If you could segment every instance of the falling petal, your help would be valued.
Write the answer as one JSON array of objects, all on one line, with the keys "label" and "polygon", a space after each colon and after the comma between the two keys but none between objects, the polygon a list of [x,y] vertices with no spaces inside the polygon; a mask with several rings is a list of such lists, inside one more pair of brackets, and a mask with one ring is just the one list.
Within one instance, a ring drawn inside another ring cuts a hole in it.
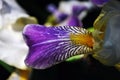
[{"label": "falling petal", "polygon": [[[61,62],[72,56],[84,53],[88,53],[88,52],[92,51],[92,47],[88,46],[87,43],[89,43],[89,39],[87,37],[86,43],[87,44],[82,43],[84,42],[83,39],[86,38],[85,35],[82,40],[75,37],[71,37],[77,34],[77,37],[81,37],[79,35],[81,34],[86,35],[90,35],[90,32],[86,31],[85,29],[72,26],[67,26],[51,27],[47,27],[40,25],[30,24],[25,27],[23,31],[23,35],[27,44],[29,47],[29,53],[27,57],[26,58],[25,62],[27,66],[32,67],[38,69],[44,69]],[[90,40],[91,42],[91,37]],[[79,43],[74,43],[77,42]]]}]

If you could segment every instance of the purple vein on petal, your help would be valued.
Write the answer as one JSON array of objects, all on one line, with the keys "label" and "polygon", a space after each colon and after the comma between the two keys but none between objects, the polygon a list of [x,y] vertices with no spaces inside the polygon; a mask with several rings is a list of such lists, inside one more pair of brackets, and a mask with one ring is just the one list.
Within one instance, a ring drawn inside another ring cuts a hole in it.
[{"label": "purple vein on petal", "polygon": [[[46,59],[41,60],[43,59],[41,58],[46,58],[48,57],[46,56],[50,54],[49,53],[49,52],[47,53],[46,51],[50,49],[50,52],[54,50],[55,51],[54,49],[62,43],[68,42],[69,40],[69,32],[66,30],[65,32],[63,29],[59,29],[52,27],[49,28],[41,25],[31,24],[29,25],[28,25],[24,28],[23,32],[24,38],[26,42],[29,47],[29,55],[28,55],[26,60],[26,64],[28,63],[32,63],[33,65],[37,64],[38,61],[35,60],[40,60],[43,65],[47,66],[47,63],[49,59],[44,60]],[[45,63],[46,61],[46,64],[43,64],[42,61]],[[39,55],[43,57],[39,58]],[[46,53],[46,54],[42,54],[45,53]],[[48,56],[49,58],[50,56]]]}]

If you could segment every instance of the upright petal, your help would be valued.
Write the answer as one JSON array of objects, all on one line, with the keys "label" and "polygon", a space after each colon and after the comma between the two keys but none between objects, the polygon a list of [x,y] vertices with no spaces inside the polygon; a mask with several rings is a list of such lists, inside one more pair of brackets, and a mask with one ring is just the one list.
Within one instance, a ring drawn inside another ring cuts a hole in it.
[{"label": "upright petal", "polygon": [[67,25],[70,26],[74,26],[83,27],[82,21],[78,19],[79,18],[75,16],[71,16],[68,21]]},{"label": "upright petal", "polygon": [[80,16],[78,15],[83,11],[89,9],[84,5],[82,6],[73,6],[72,10],[72,14],[76,16]]},{"label": "upright petal", "polygon": [[47,6],[49,7],[47,7],[50,12],[54,14],[53,15],[56,19],[57,24],[58,23],[64,20],[68,17],[68,14],[65,13],[57,9],[55,5],[51,4],[49,5]]}]

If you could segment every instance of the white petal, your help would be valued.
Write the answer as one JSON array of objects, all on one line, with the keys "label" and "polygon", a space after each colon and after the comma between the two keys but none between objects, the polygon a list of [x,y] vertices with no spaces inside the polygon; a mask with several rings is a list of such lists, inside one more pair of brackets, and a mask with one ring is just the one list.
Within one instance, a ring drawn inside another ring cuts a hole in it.
[{"label": "white petal", "polygon": [[[37,23],[37,20],[35,18],[31,17],[27,14],[25,12],[15,1],[16,0],[4,0],[9,6],[10,12],[4,13],[5,14],[0,13],[0,23],[1,21],[0,26],[0,60],[1,60],[6,63],[17,68],[22,69],[27,69],[26,65],[24,64],[24,60],[28,52],[28,48],[23,39],[22,33],[22,29],[18,27],[22,27],[23,28],[26,24],[31,23]],[[25,24],[24,21],[24,20],[27,20]],[[19,20],[21,21],[23,22],[19,22]],[[5,8],[7,8],[6,6]]]}]

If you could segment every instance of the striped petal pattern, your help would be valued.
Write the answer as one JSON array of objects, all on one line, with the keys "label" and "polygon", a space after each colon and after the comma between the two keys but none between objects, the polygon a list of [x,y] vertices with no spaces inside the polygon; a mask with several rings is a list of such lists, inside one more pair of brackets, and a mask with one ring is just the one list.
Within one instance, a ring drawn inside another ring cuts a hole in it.
[{"label": "striped petal pattern", "polygon": [[78,45],[73,43],[70,37],[71,34],[89,34],[91,33],[82,28],[71,26],[67,26],[51,27],[47,27],[40,25],[32,24],[30,24],[26,26],[23,31],[23,35],[26,42],[29,47],[29,53],[27,57],[26,58],[25,62],[27,66],[38,69],[45,69],[61,62],[72,56],[84,53],[88,53],[88,52],[92,51],[92,48],[85,45],[80,44]]}]

